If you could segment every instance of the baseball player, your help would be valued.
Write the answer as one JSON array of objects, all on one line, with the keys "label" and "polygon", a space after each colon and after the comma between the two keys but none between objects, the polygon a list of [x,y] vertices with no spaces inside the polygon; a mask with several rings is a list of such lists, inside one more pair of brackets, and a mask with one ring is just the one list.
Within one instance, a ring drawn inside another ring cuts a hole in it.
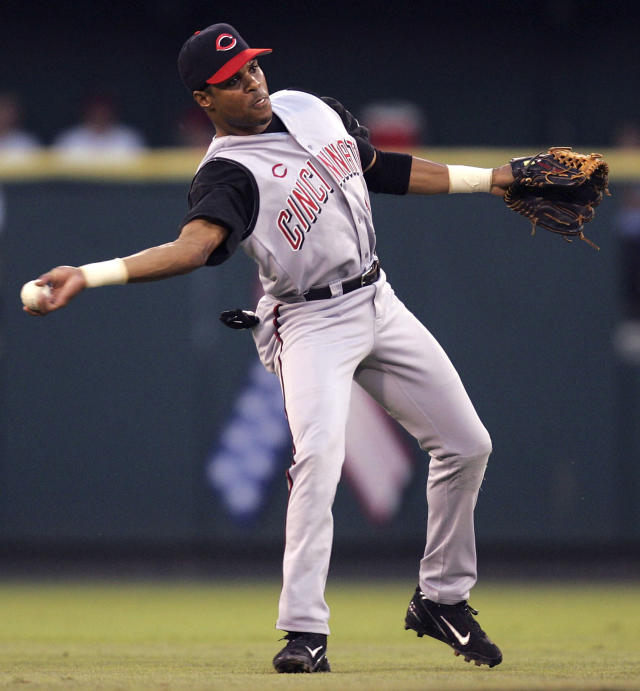
[{"label": "baseball player", "polygon": [[[279,377],[293,444],[293,461],[287,473],[289,490],[281,597],[276,627],[286,632],[287,645],[272,660],[277,672],[328,672],[327,645],[329,610],[324,598],[333,535],[332,506],[345,454],[345,427],[353,378],[413,435],[430,458],[427,486],[428,522],[425,553],[419,567],[418,584],[406,614],[404,627],[445,642],[466,660],[492,667],[502,662],[502,654],[481,629],[467,600],[477,577],[473,512],[492,444],[450,360],[434,338],[395,295],[377,258],[369,192],[422,194],[483,192],[501,195],[513,180],[509,164],[493,169],[443,165],[404,154],[377,151],[368,141],[368,133],[338,101],[288,89],[270,95],[257,57],[272,50],[250,48],[232,25],[216,23],[187,39],[177,59],[181,78],[215,128],[215,136],[192,181],[188,209],[177,240],[129,256],[76,267],[60,266],[40,276],[36,283],[43,288],[36,304],[24,309],[32,315],[43,315],[63,307],[84,288],[162,279],[226,261],[239,246],[257,262],[264,294],[256,308],[257,319],[249,320],[262,364]],[[402,227],[388,229],[401,237]]]}]

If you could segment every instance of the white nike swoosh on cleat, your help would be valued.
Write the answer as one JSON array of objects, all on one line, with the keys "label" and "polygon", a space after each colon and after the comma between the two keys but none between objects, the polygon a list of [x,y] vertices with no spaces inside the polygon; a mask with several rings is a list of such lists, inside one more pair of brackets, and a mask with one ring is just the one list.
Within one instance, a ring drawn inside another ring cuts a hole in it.
[{"label": "white nike swoosh on cleat", "polygon": [[321,650],[323,646],[320,646],[312,650],[307,646],[305,646],[305,647],[310,654],[312,658],[315,658],[316,654]]},{"label": "white nike swoosh on cleat", "polygon": [[441,618],[447,625],[461,645],[467,645],[470,639],[470,632],[467,633],[466,636],[462,636],[446,619],[443,615]]}]

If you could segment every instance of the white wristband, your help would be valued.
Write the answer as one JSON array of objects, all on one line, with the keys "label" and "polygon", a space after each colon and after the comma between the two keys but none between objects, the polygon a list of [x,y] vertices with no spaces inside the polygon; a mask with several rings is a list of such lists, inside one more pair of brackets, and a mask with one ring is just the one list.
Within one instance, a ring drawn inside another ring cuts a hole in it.
[{"label": "white wristband", "polygon": [[493,168],[481,168],[458,165],[448,165],[449,177],[449,193],[463,193],[490,192],[491,189]]},{"label": "white wristband", "polygon": [[100,286],[124,284],[128,282],[128,272],[124,260],[120,258],[116,258],[111,260],[84,265],[79,267],[83,274],[86,281],[87,287],[98,287]]}]

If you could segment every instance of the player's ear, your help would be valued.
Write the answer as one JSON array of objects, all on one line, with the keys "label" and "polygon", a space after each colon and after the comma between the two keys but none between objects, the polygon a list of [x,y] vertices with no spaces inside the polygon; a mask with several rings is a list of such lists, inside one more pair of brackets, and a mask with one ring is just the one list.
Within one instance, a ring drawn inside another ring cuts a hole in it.
[{"label": "player's ear", "polygon": [[213,105],[213,98],[211,94],[207,91],[201,90],[193,91],[193,97],[197,104],[201,107],[206,110],[210,110]]}]

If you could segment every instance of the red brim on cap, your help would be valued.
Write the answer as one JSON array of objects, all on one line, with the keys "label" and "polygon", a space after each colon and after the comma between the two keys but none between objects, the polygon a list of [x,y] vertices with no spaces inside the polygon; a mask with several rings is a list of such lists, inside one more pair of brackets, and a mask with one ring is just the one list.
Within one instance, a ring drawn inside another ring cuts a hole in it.
[{"label": "red brim on cap", "polygon": [[273,49],[246,49],[233,57],[219,69],[216,73],[205,81],[209,84],[218,84],[230,78],[245,64],[254,58],[259,55],[271,53]]}]

